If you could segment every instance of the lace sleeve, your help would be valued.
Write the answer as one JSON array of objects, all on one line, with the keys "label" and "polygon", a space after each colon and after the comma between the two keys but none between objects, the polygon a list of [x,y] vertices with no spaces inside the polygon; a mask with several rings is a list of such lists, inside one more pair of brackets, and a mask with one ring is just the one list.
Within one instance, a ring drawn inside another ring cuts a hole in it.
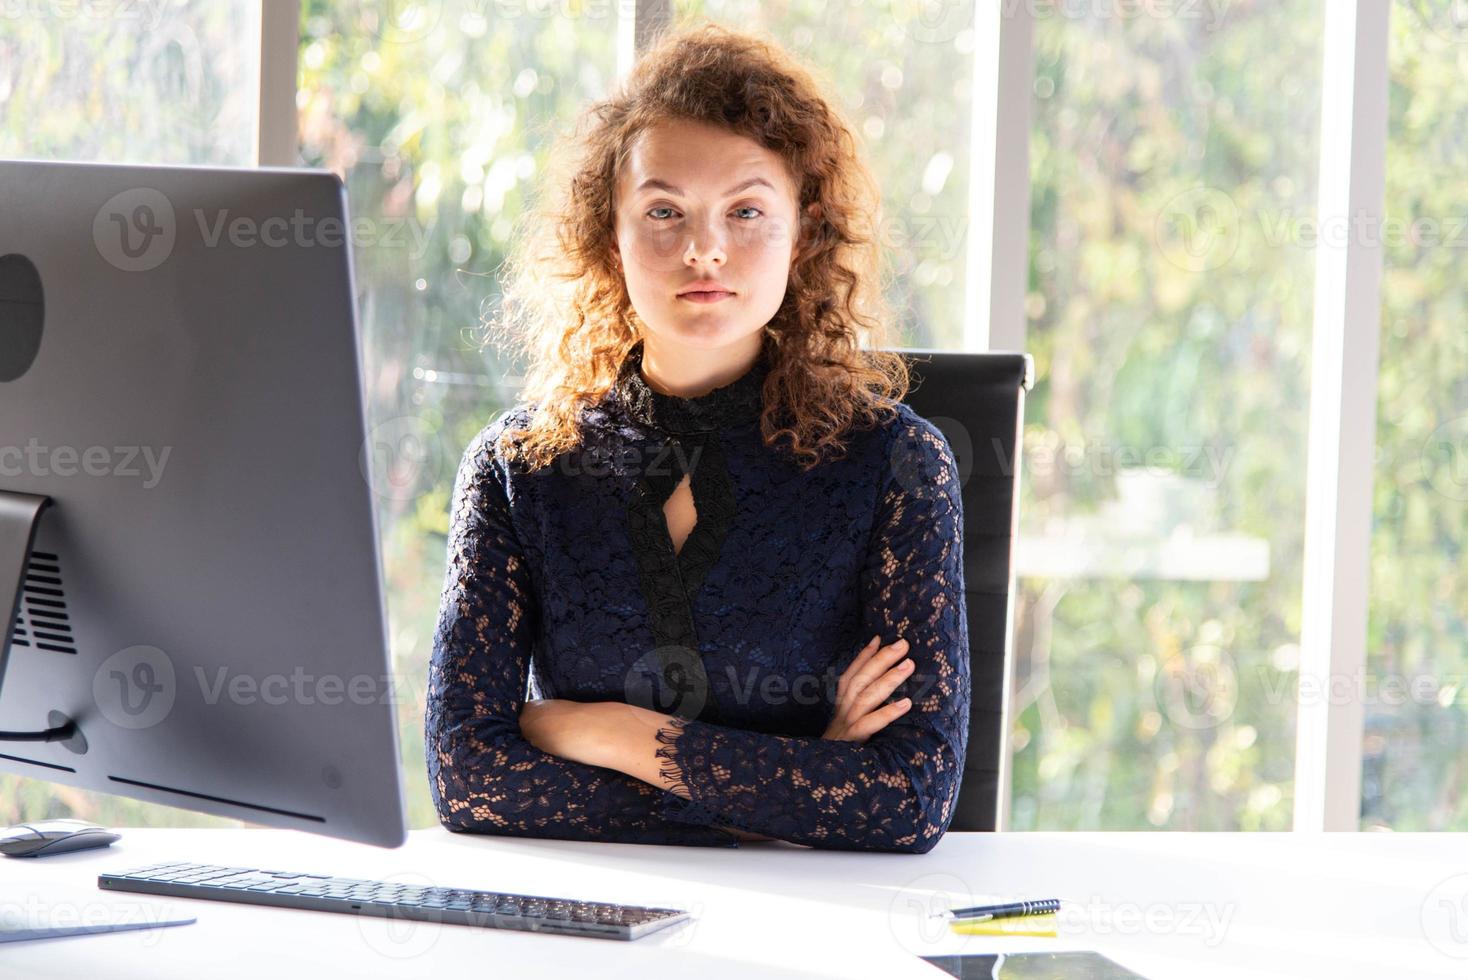
[{"label": "lace sleeve", "polygon": [[538,749],[524,738],[519,727],[539,611],[523,551],[511,525],[509,499],[492,449],[502,421],[485,428],[461,458],[453,492],[448,545],[448,564],[430,661],[425,718],[426,755],[429,789],[442,824],[451,831],[633,843],[739,846],[735,836],[704,826],[667,820],[653,811],[664,791],[617,771],[567,760]]},{"label": "lace sleeve", "polygon": [[[924,853],[932,849],[950,824],[958,793],[967,743],[970,683],[962,549],[962,508],[958,471],[948,443],[936,426],[909,412],[901,417],[886,467],[879,513],[861,576],[862,642],[879,633],[884,645],[906,637],[916,670],[892,695],[912,697],[914,706],[864,743],[751,732],[678,716],[662,726],[657,736],[662,779],[687,791],[688,800],[669,792],[661,811],[670,818],[732,826],[816,848]],[[843,671],[856,654],[854,650],[839,667]]]}]

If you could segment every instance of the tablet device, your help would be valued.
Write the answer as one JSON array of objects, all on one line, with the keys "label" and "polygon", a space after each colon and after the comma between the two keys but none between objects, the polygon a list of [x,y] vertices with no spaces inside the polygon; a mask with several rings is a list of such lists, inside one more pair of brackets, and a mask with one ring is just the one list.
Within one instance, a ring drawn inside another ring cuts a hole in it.
[{"label": "tablet device", "polygon": [[1147,980],[1140,975],[1095,952],[1087,951],[1064,951],[1066,952],[1010,953],[928,956],[922,958],[961,980]]}]

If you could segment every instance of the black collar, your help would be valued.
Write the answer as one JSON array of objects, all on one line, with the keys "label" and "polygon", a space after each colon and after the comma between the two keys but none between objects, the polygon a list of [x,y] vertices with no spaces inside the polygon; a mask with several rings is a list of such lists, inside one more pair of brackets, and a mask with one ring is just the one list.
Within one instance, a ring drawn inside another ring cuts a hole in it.
[{"label": "black collar", "polygon": [[768,348],[764,345],[752,368],[734,381],[691,399],[655,392],[640,374],[644,341],[639,340],[626,357],[613,387],[616,397],[630,417],[641,424],[672,434],[698,433],[741,426],[759,420],[763,404],[763,383],[769,371]]}]

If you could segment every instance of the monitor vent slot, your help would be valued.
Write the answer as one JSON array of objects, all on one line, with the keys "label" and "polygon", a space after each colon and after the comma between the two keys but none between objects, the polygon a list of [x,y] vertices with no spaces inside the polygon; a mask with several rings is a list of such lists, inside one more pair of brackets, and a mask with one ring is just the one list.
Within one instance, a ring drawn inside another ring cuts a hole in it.
[{"label": "monitor vent slot", "polygon": [[77,653],[65,595],[59,557],[51,553],[32,551],[22,583],[21,603],[12,633],[12,646],[30,647],[55,652],[73,654]]}]

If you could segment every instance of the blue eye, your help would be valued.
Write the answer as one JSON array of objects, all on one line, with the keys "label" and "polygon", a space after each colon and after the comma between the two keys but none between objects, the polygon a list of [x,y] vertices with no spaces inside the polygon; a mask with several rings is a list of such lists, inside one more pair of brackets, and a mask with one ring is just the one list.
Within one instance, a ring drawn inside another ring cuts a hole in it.
[{"label": "blue eye", "polygon": [[[661,206],[650,209],[646,215],[655,221],[659,221],[672,220],[669,218],[662,218],[654,216],[654,212],[663,211],[670,211],[675,210],[668,206]],[[754,211],[761,217],[764,212],[759,208],[752,206],[745,206],[735,209],[737,211]],[[741,219],[747,221],[757,220],[754,216]]]}]

